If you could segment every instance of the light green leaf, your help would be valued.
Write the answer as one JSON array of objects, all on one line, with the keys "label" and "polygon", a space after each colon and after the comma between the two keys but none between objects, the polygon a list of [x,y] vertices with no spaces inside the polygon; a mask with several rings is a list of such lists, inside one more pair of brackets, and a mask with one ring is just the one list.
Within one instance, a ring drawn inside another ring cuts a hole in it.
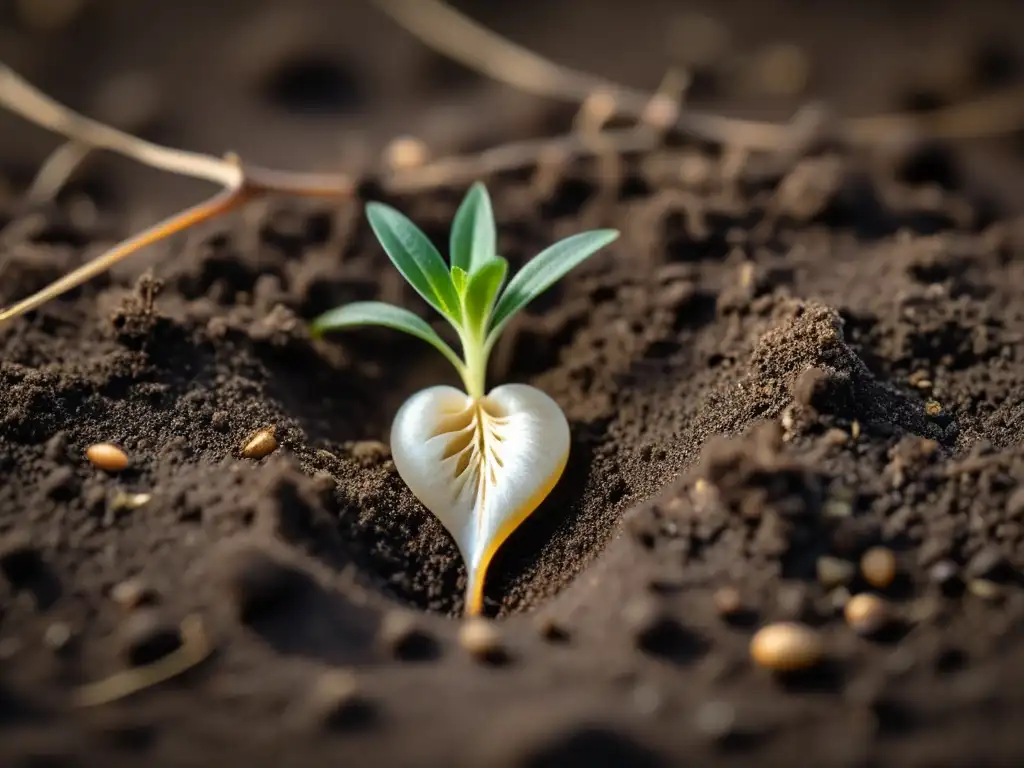
[{"label": "light green leaf", "polygon": [[469,279],[469,277],[465,270],[457,266],[451,268],[451,276],[453,285],[459,297],[463,297],[465,294]]},{"label": "light green leaf", "polygon": [[480,182],[475,182],[460,205],[453,221],[450,237],[450,258],[452,266],[461,268],[471,275],[482,266],[496,257],[497,239],[492,203],[485,186]]},{"label": "light green leaf", "polygon": [[495,307],[492,317],[492,324],[486,344],[489,349],[497,339],[505,324],[520,310],[550,287],[567,273],[601,248],[617,239],[620,233],[615,230],[598,230],[576,234],[552,245],[533,258],[512,278]]},{"label": "light green leaf", "polygon": [[319,336],[328,331],[373,325],[386,327],[413,335],[429,343],[441,352],[456,368],[462,375],[463,363],[454,351],[431,327],[427,322],[408,310],[381,302],[366,301],[351,303],[325,312],[313,321],[311,328],[313,335]]},{"label": "light green leaf", "polygon": [[504,283],[508,269],[508,261],[496,256],[493,260],[482,266],[471,276],[464,299],[465,324],[475,331],[484,331],[496,298]]},{"label": "light green leaf", "polygon": [[429,303],[457,326],[461,320],[460,304],[448,269],[441,255],[422,231],[408,218],[392,207],[379,203],[368,203],[366,207],[367,217],[374,232],[392,262],[413,288]]}]

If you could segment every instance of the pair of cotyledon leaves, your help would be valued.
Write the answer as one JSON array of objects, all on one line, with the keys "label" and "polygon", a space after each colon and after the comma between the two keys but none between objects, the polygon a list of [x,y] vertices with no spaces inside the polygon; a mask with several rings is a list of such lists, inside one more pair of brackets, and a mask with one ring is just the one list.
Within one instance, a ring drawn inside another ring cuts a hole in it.
[{"label": "pair of cotyledon leaves", "polygon": [[497,240],[491,201],[482,183],[472,187],[457,211],[450,235],[450,268],[432,243],[407,217],[388,206],[373,202],[366,207],[370,224],[391,260],[411,286],[457,330],[462,345],[463,359],[421,318],[405,309],[378,302],[357,302],[329,311],[314,322],[314,332],[364,325],[380,325],[407,332],[432,344],[458,369],[467,392],[448,386],[432,386],[411,396],[397,412],[391,431],[391,447],[396,469],[417,498],[439,519],[453,537],[467,565],[466,613],[482,611],[483,581],[490,560],[506,538],[536,509],[557,483],[567,462],[570,443],[569,426],[559,406],[542,391],[524,384],[506,384],[485,392],[487,356],[509,319],[578,264],[618,236],[614,230],[586,232],[560,241],[531,260],[505,285],[509,264],[496,253]]},{"label": "pair of cotyledon leaves", "polygon": [[[497,236],[491,200],[482,183],[473,184],[456,213],[450,233],[450,268],[434,245],[414,223],[396,209],[380,203],[369,203],[365,208],[370,225],[390,259],[409,284],[459,332],[463,345],[478,343],[486,356],[511,318],[580,263],[619,236],[616,230],[599,230],[577,234],[550,246],[528,262],[505,286],[509,263],[497,254]],[[423,319],[406,309],[379,302],[356,302],[328,311],[314,322],[314,331],[325,331],[349,326],[374,325],[390,327],[418,337],[436,347],[461,373],[464,363],[446,342]]]}]

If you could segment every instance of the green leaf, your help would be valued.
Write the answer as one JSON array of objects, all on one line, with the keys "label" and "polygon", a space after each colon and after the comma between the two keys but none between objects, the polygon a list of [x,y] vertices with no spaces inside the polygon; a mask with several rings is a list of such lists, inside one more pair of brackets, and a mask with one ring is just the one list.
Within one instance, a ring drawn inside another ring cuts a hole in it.
[{"label": "green leaf", "polygon": [[429,343],[441,352],[456,368],[461,374],[464,366],[457,354],[431,327],[427,322],[408,310],[382,302],[367,301],[351,303],[325,312],[312,322],[311,329],[315,336],[319,336],[328,331],[373,325],[386,327],[413,335]]},{"label": "green leaf", "polygon": [[458,296],[462,298],[465,294],[469,278],[468,274],[461,268],[456,266],[451,268],[451,274],[452,282]]},{"label": "green leaf", "polygon": [[485,186],[480,182],[475,182],[460,205],[453,221],[450,237],[450,258],[452,266],[460,268],[471,274],[496,257],[497,239],[494,217],[491,200]]},{"label": "green leaf", "polygon": [[460,303],[448,269],[441,255],[422,231],[410,220],[392,207],[379,203],[368,203],[366,207],[367,217],[374,232],[392,262],[411,286],[432,306],[457,326],[461,321]]},{"label": "green leaf", "polygon": [[601,248],[617,239],[620,233],[615,230],[596,230],[571,236],[547,248],[527,263],[512,279],[496,305],[492,318],[492,326],[486,342],[488,348],[495,342],[505,324],[520,310],[550,287],[567,273]]},{"label": "green leaf", "polygon": [[464,298],[465,324],[476,331],[482,331],[486,329],[486,325],[495,301],[504,283],[508,269],[508,262],[502,258],[496,256],[493,260],[482,266],[471,276]]}]

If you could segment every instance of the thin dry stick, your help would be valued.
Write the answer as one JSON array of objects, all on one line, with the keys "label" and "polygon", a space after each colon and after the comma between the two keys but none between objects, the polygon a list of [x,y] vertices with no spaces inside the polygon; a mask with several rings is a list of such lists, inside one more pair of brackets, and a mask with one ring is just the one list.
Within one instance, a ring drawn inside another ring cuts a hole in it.
[{"label": "thin dry stick", "polygon": [[[620,114],[640,119],[650,101],[650,95],[595,75],[562,66],[516,44],[486,28],[439,0],[370,0],[379,8],[409,32],[435,50],[491,78],[528,93],[581,104],[595,93],[607,94],[615,99]],[[927,115],[892,114],[845,120],[841,126],[847,140],[857,144],[872,144],[902,140],[905,136],[920,133],[939,139],[964,139],[990,136],[1018,130],[1024,121],[1024,89],[1017,87]],[[696,138],[749,150],[773,150],[783,143],[789,131],[789,125],[724,117],[685,109],[678,114],[675,128]]]},{"label": "thin dry stick", "polygon": [[[33,123],[62,135],[70,140],[68,153],[104,149],[118,153],[154,168],[214,182],[224,189],[206,201],[169,217],[146,230],[122,242],[33,295],[0,312],[0,323],[36,308],[111,268],[115,264],[140,249],[195,225],[236,209],[251,200],[274,193],[321,197],[351,197],[355,186],[347,176],[290,173],[243,165],[235,156],[220,158],[161,146],[140,139],[76,113],[45,95],[5,65],[0,65],[0,104]],[[58,150],[45,165],[60,168],[68,159]],[[41,172],[37,179],[50,188],[50,183]]]}]

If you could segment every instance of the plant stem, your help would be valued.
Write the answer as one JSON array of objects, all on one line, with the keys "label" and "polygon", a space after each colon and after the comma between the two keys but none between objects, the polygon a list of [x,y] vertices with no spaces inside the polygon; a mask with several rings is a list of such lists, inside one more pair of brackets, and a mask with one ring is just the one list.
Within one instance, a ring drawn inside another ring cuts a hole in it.
[{"label": "plant stem", "polygon": [[475,400],[482,398],[486,392],[486,382],[487,364],[489,355],[483,340],[478,333],[472,332],[460,334],[462,344],[464,360],[463,380],[467,390],[467,394]]}]

